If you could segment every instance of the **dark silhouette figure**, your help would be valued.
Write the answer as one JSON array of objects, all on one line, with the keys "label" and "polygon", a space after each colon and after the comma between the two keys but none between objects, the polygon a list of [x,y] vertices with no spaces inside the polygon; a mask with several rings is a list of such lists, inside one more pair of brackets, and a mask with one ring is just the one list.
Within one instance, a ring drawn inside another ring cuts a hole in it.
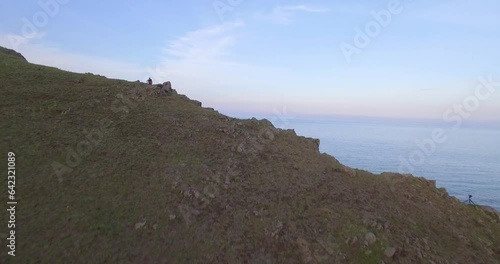
[{"label": "dark silhouette figure", "polygon": [[468,203],[470,205],[477,205],[472,201],[471,197],[472,199],[472,195],[469,195],[469,196],[468,200],[464,201],[464,203]]},{"label": "dark silhouette figure", "polygon": [[151,85],[152,85],[152,80],[150,77],[147,81],[148,84]]}]

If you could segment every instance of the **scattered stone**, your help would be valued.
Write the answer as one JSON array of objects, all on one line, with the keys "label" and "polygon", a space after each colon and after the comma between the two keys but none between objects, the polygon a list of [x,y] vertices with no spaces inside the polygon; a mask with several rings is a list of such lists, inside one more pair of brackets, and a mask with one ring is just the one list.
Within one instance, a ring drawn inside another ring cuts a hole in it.
[{"label": "scattered stone", "polygon": [[366,218],[363,218],[362,222],[365,227],[369,227],[372,226],[373,221],[368,217],[364,217]]},{"label": "scattered stone", "polygon": [[348,175],[352,177],[356,176],[356,171],[353,169],[347,166],[343,165],[342,166],[342,170],[348,174]]},{"label": "scattered stone", "polygon": [[146,224],[147,221],[145,219],[143,222],[139,222],[135,224],[135,228],[136,230],[139,229],[143,228]]},{"label": "scattered stone", "polygon": [[157,228],[157,224],[154,224],[153,227],[154,230],[158,229]]},{"label": "scattered stone", "polygon": [[351,243],[350,245],[353,246],[357,243],[358,243],[358,237],[356,236],[352,238]]},{"label": "scattered stone", "polygon": [[237,146],[237,152],[242,153],[245,151],[245,148],[243,144],[241,144]]},{"label": "scattered stone", "polygon": [[176,219],[176,215],[174,214],[170,214],[169,217],[170,220],[175,220]]},{"label": "scattered stone", "polygon": [[183,191],[184,196],[190,198],[192,197],[192,195],[190,191],[191,190],[187,190]]},{"label": "scattered stone", "polygon": [[278,238],[281,231],[282,231],[283,227],[283,223],[280,221],[278,221],[272,233],[271,234],[272,237],[274,238]]},{"label": "scattered stone", "polygon": [[392,247],[389,247],[385,249],[384,254],[386,257],[391,258],[395,255],[396,251],[396,248]]},{"label": "scattered stone", "polygon": [[68,113],[72,113],[73,111],[73,110],[71,107],[69,108],[68,109],[63,111],[62,114],[64,115]]},{"label": "scattered stone", "polygon": [[485,227],[486,226],[482,220],[480,219],[475,219],[476,224],[481,227]]},{"label": "scattered stone", "polygon": [[314,260],[315,258],[316,262],[313,263],[328,263],[329,256],[327,255],[321,255],[321,254],[317,252],[315,253],[314,254]]},{"label": "scattered stone", "polygon": [[334,255],[335,251],[335,249],[334,244],[318,239],[317,241],[329,255]]},{"label": "scattered stone", "polygon": [[367,245],[370,245],[376,242],[376,236],[372,233],[370,232],[365,235],[365,241]]},{"label": "scattered stone", "polygon": [[417,255],[419,259],[423,259],[424,256],[423,255],[421,251],[419,251],[421,250],[417,248]]},{"label": "scattered stone", "polygon": [[371,250],[367,250],[366,252],[365,250],[365,255],[369,255],[373,252]]},{"label": "scattered stone", "polygon": [[302,255],[302,259],[303,263],[310,263],[314,261],[313,256],[309,247],[309,243],[304,239],[302,238],[298,238],[296,242]]}]

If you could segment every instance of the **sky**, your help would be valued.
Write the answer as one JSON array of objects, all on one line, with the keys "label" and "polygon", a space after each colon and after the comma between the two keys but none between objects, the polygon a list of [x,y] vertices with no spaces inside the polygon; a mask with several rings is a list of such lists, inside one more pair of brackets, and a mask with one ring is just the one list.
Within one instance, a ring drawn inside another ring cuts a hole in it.
[{"label": "sky", "polygon": [[193,0],[177,1],[155,0],[109,0],[105,1],[42,0],[38,1],[0,1],[0,45],[20,52],[31,62],[76,72],[89,72],[113,78],[145,81],[150,76],[157,84],[169,80],[179,92],[229,115],[282,115],[314,117],[347,116],[448,120],[455,118],[500,122],[500,2],[496,0],[444,0],[438,1],[422,0],[288,1],[266,0]]}]

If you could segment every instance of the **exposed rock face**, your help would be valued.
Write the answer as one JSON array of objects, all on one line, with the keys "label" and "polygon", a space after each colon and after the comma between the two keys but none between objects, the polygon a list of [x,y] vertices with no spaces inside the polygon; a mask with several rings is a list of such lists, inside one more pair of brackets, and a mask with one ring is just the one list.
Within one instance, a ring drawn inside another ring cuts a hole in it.
[{"label": "exposed rock face", "polygon": [[19,58],[19,59],[23,59],[22,60],[27,62],[26,58],[21,54],[11,49],[3,48],[5,47],[0,47],[0,51],[1,53],[5,53]]},{"label": "exposed rock face", "polygon": [[163,95],[168,95],[169,92],[171,92],[172,88],[170,81],[166,82],[162,83],[164,84],[158,84],[157,87],[160,88],[160,93],[165,94]]},{"label": "exposed rock face", "polygon": [[172,90],[172,86],[170,81],[166,81],[168,82],[164,82],[162,86],[162,89],[167,92],[171,92]]}]

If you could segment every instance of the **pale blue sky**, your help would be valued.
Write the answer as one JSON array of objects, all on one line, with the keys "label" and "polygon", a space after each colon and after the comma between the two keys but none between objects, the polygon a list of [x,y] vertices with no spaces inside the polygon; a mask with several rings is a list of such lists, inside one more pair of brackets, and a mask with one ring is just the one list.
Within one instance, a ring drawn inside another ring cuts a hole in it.
[{"label": "pale blue sky", "polygon": [[[145,81],[150,75],[157,82],[170,80],[178,91],[228,114],[263,114],[284,111],[294,116],[309,115],[321,116],[338,115],[442,119],[444,114],[456,104],[475,98],[480,75],[500,83],[500,2],[492,0],[467,1],[463,0],[449,1],[412,0],[374,1],[368,0],[344,1],[191,0],[187,1],[133,0],[86,1],[64,0],[44,0],[40,1],[0,1],[0,45],[16,49],[23,53],[29,61],[78,72],[91,72],[115,78]],[[494,92],[482,87],[483,99],[469,111],[471,120],[500,120],[500,86],[494,85]],[[368,34],[369,45],[356,45],[355,39],[359,33]],[[357,52],[349,56],[343,53],[346,46]],[[391,15],[376,19],[373,13]]]}]

